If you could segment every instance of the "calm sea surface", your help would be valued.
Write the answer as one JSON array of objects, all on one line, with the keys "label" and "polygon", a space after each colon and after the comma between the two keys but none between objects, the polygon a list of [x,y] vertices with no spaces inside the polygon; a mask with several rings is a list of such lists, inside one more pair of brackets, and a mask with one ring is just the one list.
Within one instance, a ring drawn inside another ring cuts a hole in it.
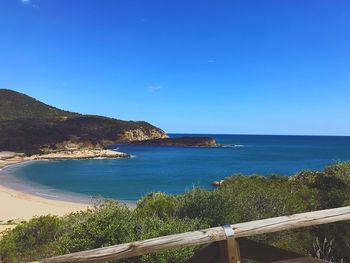
[{"label": "calm sea surface", "polygon": [[40,195],[55,198],[60,193],[74,193],[91,196],[101,196],[123,200],[137,200],[145,194],[152,191],[161,191],[169,193],[181,193],[195,186],[211,189],[211,182],[236,173],[269,175],[275,173],[286,175],[290,175],[303,169],[313,169],[322,170],[326,165],[341,161],[350,160],[350,137],[296,136],[267,136],[245,135],[210,135],[225,147],[212,148],[135,146],[115,145],[111,148],[131,154],[134,158],[113,160],[49,161],[40,161],[12,167],[5,170],[7,175],[1,175],[0,179],[2,184],[27,190]]}]

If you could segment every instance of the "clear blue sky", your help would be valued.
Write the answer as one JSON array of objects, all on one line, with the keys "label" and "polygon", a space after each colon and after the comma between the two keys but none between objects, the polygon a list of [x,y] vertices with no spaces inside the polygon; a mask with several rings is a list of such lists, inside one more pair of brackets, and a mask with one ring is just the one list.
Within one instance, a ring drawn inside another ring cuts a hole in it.
[{"label": "clear blue sky", "polygon": [[23,92],[50,104],[64,109],[86,113],[104,115],[121,119],[146,120],[170,132],[253,134],[317,134],[350,135],[350,0],[239,0],[215,1],[161,0],[0,0],[0,88],[8,88]]}]

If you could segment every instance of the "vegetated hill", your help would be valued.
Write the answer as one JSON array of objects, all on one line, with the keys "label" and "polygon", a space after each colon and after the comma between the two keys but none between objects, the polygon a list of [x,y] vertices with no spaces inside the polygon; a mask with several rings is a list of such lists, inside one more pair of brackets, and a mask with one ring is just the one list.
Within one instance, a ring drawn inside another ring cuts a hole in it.
[{"label": "vegetated hill", "polygon": [[105,117],[89,115],[84,115],[61,110],[45,104],[35,99],[23,94],[14,91],[1,89],[0,92],[0,152],[4,150],[31,153],[39,152],[43,150],[77,147],[103,146],[107,144],[151,139],[164,138],[168,137],[164,131],[144,121],[125,121]]},{"label": "vegetated hill", "polygon": [[25,119],[39,119],[62,118],[75,116],[79,116],[79,114],[66,111],[55,108],[26,95],[12,90],[6,89],[0,89],[0,121],[8,120]]}]

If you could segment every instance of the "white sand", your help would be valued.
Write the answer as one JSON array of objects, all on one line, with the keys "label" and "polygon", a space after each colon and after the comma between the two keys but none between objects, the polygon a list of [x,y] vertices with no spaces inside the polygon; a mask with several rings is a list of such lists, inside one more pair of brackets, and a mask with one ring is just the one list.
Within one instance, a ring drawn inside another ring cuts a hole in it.
[{"label": "white sand", "polygon": [[[61,216],[71,212],[85,210],[89,207],[87,204],[78,203],[56,200],[47,199],[5,187],[0,184],[0,224],[6,223],[9,220],[13,220],[17,221],[30,219],[35,216],[48,215],[48,214]],[[0,152],[0,174],[1,172],[1,168],[30,160],[31,158],[20,156],[6,152]],[[0,232],[7,226],[1,225]]]},{"label": "white sand", "polygon": [[[10,220],[15,220],[16,222],[30,219],[35,216],[48,215],[48,214],[61,216],[72,212],[85,210],[89,208],[87,204],[64,201],[48,199],[2,186],[0,180],[0,234],[3,229],[9,227],[3,224]],[[8,152],[0,152],[0,174],[2,168],[24,162],[40,159],[72,159],[87,158],[99,156],[110,158],[115,158],[126,157],[126,154],[107,150],[101,151],[74,151],[74,154],[62,152],[58,154],[26,157],[20,154]],[[126,204],[133,209],[137,204],[132,202]]]},{"label": "white sand", "polygon": [[14,190],[0,185],[0,221],[5,222],[9,220],[27,220],[35,216],[46,215],[50,214],[53,215],[58,215],[62,216],[71,212],[85,210],[89,207],[87,204],[76,203],[56,200],[47,199],[37,196],[32,195]]}]

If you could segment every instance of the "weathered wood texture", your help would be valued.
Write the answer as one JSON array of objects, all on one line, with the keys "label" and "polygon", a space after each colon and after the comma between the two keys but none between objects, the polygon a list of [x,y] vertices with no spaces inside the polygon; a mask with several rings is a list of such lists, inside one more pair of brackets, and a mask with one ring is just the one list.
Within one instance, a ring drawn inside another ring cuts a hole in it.
[{"label": "weathered wood texture", "polygon": [[227,240],[224,240],[216,243],[219,243],[220,259],[220,263],[240,263],[240,258],[241,260],[239,245],[236,239],[232,238],[231,239],[228,243]]},{"label": "weathered wood texture", "polygon": [[[190,232],[166,236],[140,241],[117,245],[69,254],[42,260],[40,262],[60,263],[61,262],[102,262],[107,260],[118,259],[137,256],[162,250],[179,248],[210,243],[217,241],[221,241],[227,239],[222,227],[216,227],[199,231]],[[340,221],[350,220],[350,207],[341,207],[343,208],[330,209],[279,217],[230,225],[235,231],[235,238],[244,237],[265,233],[269,233],[298,228],[335,222]]]}]

